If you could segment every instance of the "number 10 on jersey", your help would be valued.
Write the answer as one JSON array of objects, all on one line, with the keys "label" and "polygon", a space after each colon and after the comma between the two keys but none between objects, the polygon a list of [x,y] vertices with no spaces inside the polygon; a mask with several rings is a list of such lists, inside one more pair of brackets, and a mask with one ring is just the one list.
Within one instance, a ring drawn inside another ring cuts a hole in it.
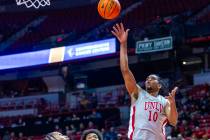
[{"label": "number 10 on jersey", "polygon": [[153,113],[152,111],[149,111],[149,116],[148,120],[151,121],[152,121],[156,122],[158,118],[158,113],[156,112]]}]

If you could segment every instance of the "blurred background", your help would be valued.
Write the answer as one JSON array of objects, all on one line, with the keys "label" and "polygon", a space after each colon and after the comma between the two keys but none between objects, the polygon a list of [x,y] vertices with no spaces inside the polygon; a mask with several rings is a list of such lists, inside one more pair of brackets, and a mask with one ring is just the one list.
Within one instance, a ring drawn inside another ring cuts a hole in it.
[{"label": "blurred background", "polygon": [[154,73],[160,75],[164,82],[164,89],[161,94],[165,96],[175,86],[180,86],[176,99],[179,116],[177,127],[166,126],[167,139],[180,140],[206,140],[210,139],[210,99],[210,0],[119,0],[122,7],[121,15],[116,20],[104,20],[98,15],[97,8],[98,0],[51,0],[51,5],[38,8],[27,8],[23,5],[17,6],[14,0],[0,0],[0,140],[41,140],[45,134],[54,131],[58,131],[69,136],[70,140],[79,140],[82,132],[90,128],[96,128],[101,131],[105,140],[127,140],[127,134],[129,117],[130,99],[124,85],[119,65],[119,44],[114,38],[110,31],[115,23],[123,22],[126,28],[130,28],[128,44],[129,65],[138,83],[143,87],[145,79],[149,74]]}]

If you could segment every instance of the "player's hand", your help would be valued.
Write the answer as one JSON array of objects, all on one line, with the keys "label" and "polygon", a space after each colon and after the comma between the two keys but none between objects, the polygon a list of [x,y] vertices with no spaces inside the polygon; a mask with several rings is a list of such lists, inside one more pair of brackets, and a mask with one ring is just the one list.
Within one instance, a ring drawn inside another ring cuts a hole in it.
[{"label": "player's hand", "polygon": [[171,104],[175,103],[175,96],[178,89],[178,87],[175,87],[169,94],[169,95],[165,97],[167,100],[168,98],[168,100]]},{"label": "player's hand", "polygon": [[123,43],[127,43],[128,33],[130,29],[126,29],[125,31],[124,26],[122,23],[118,24],[117,22],[117,24],[113,26],[113,30],[111,31],[113,35],[117,37],[117,38],[121,44]]}]

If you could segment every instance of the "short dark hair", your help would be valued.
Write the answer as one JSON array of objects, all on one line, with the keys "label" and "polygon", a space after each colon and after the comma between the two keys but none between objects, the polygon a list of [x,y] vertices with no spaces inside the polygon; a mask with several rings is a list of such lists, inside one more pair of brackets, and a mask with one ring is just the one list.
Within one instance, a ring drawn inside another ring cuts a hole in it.
[{"label": "short dark hair", "polygon": [[166,82],[164,82],[164,79],[157,74],[154,74],[152,75],[156,75],[158,79],[157,79],[160,85],[161,85],[160,94],[165,95],[163,96],[168,95],[169,90]]},{"label": "short dark hair", "polygon": [[68,137],[64,135],[59,132],[55,131],[53,132],[51,132],[46,135],[44,139],[45,140],[58,140],[60,138],[54,136],[57,134],[61,134],[63,136]]},{"label": "short dark hair", "polygon": [[45,137],[44,140],[58,140],[53,136],[53,132],[50,132],[52,133],[48,133]]},{"label": "short dark hair", "polygon": [[90,129],[86,130],[82,133],[81,140],[86,140],[87,135],[91,133],[93,133],[97,135],[99,139],[99,140],[103,140],[103,139],[102,135],[100,131],[96,129]]},{"label": "short dark hair", "polygon": [[157,74],[150,74],[149,76],[153,75],[157,77],[158,82],[161,84],[161,77]]}]

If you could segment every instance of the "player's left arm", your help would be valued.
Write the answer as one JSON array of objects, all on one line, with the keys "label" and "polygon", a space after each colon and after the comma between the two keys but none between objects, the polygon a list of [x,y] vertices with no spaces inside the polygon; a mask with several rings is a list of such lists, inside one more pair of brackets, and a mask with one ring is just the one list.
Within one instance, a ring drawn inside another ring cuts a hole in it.
[{"label": "player's left arm", "polygon": [[178,114],[176,106],[175,97],[175,95],[177,91],[178,87],[175,87],[167,97],[166,95],[167,103],[165,109],[165,111],[167,118],[169,122],[172,126],[176,126],[178,118]]}]

